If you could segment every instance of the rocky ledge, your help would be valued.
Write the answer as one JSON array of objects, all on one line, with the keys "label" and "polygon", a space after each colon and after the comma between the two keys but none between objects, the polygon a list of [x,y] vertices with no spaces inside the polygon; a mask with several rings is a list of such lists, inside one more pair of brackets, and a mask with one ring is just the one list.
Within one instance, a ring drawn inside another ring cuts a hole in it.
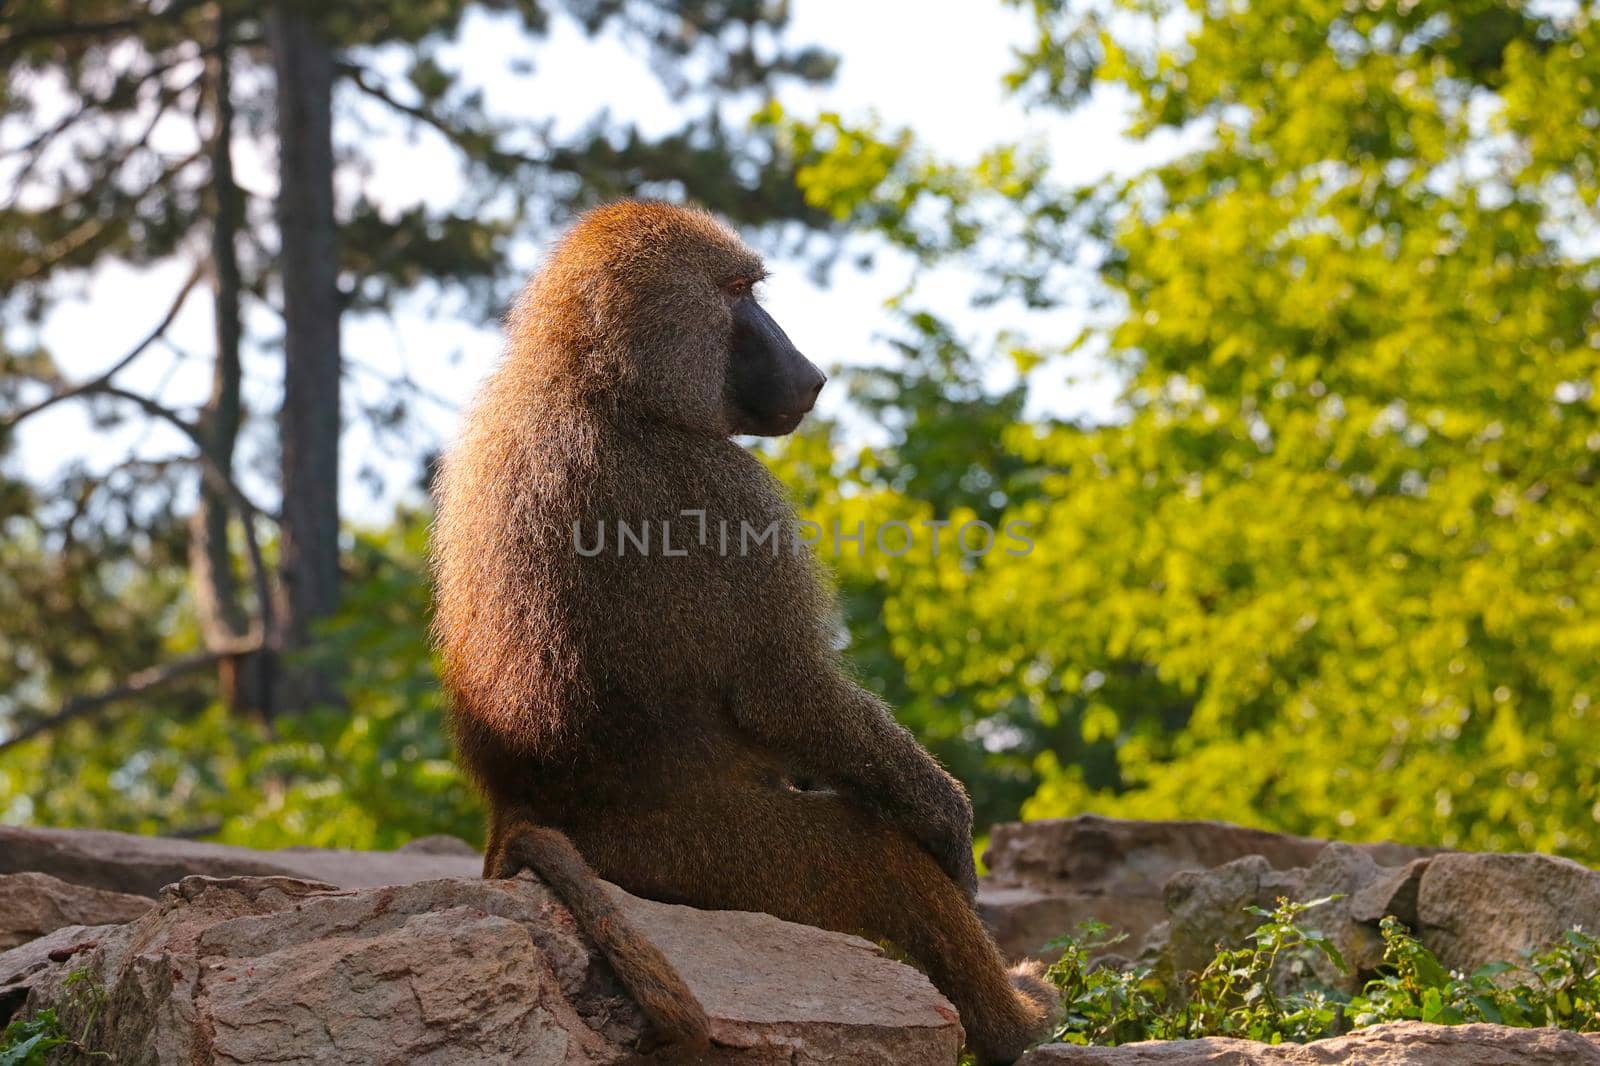
[{"label": "rocky ledge", "polygon": [[[595,1063],[677,1061],[672,1049],[653,1046],[637,1009],[576,930],[568,912],[536,881],[481,882],[478,857],[462,841],[431,837],[390,853],[294,849],[263,851],[111,833],[0,827],[0,1025],[55,1007],[84,1048],[126,1063]],[[1218,940],[1237,940],[1253,923],[1244,906],[1342,893],[1315,916],[1355,967],[1322,978],[1351,987],[1377,964],[1377,919],[1394,913],[1449,966],[1465,970],[1548,944],[1573,924],[1600,929],[1600,873],[1550,856],[1466,854],[1385,844],[1354,846],[1199,822],[1127,822],[1086,817],[998,828],[979,905],[1009,955],[1047,957],[1043,943],[1093,917],[1132,934],[1126,950],[1178,971],[1202,964]],[[963,1038],[955,1012],[922,975],[868,942],[754,914],[705,911],[645,901],[613,888],[619,903],[682,972],[712,1019],[713,1063],[951,1064]],[[1215,1039],[1091,1048],[1051,1045],[1029,1052],[1025,1064],[1363,1063],[1379,1064],[1600,1063],[1596,1036],[1480,1025],[1440,1027],[1407,1022],[1297,1047]]]},{"label": "rocky ledge", "polygon": [[1207,822],[1131,822],[1084,816],[997,827],[986,860],[991,872],[979,891],[978,907],[1007,955],[1052,959],[1044,944],[1090,919],[1107,923],[1130,937],[1119,949],[1163,963],[1175,973],[1198,970],[1212,957],[1216,943],[1238,944],[1258,922],[1245,908],[1270,907],[1280,896],[1295,900],[1340,897],[1309,915],[1306,921],[1329,936],[1352,966],[1347,975],[1319,967],[1322,981],[1354,991],[1381,962],[1380,919],[1389,914],[1401,919],[1447,967],[1465,972],[1552,945],[1572,926],[1600,930],[1600,873],[1569,860],[1541,854],[1468,853],[1384,843],[1350,845]]},{"label": "rocky ledge", "polygon": [[[455,878],[355,889],[294,877],[189,875],[162,889],[137,918],[120,924],[66,925],[0,955],[0,1018],[55,1007],[74,1035],[88,1025],[82,1046],[120,1063],[488,1063],[587,1064],[675,1060],[671,1049],[650,1046],[641,1014],[576,930],[570,915],[531,877],[508,882]],[[714,912],[645,901],[613,889],[622,908],[678,967],[711,1019],[714,1050],[705,1063],[941,1064],[954,1062],[962,1037],[955,1012],[919,972],[889,959],[871,942],[747,913]],[[19,878],[51,899],[71,894],[72,885],[40,874],[0,877],[15,899]],[[124,919],[122,912],[92,910],[102,892],[79,914]]]}]

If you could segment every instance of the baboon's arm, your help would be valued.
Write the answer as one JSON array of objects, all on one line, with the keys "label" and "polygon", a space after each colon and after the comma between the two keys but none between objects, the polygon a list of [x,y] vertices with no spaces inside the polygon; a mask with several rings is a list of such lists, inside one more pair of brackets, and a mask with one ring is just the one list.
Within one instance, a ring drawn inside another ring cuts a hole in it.
[{"label": "baboon's arm", "polygon": [[737,725],[780,753],[796,777],[829,784],[871,808],[918,840],[971,899],[976,896],[977,880],[972,851],[972,807],[963,787],[894,719],[887,705],[845,677],[838,662],[796,656],[792,650],[772,650],[750,656],[730,692],[729,709]]}]

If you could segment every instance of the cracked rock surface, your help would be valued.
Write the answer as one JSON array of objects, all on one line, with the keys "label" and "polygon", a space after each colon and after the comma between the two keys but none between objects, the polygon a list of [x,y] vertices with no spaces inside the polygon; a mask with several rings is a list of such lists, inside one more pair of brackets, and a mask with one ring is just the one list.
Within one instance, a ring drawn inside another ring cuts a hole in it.
[{"label": "cracked rock surface", "polygon": [[[637,1008],[578,933],[569,913],[532,878],[493,882],[456,878],[352,890],[292,876],[188,876],[164,889],[153,907],[126,925],[67,926],[0,955],[0,1015],[57,1006],[71,1026],[84,1021],[84,989],[105,997],[86,1044],[122,1064],[505,1063],[561,1064],[677,1061],[671,1048],[654,1046]],[[623,908],[679,967],[712,1020],[713,1063],[951,1064],[962,1039],[956,1014],[919,972],[891,960],[869,942],[753,914],[704,911],[641,900],[613,888]]]}]

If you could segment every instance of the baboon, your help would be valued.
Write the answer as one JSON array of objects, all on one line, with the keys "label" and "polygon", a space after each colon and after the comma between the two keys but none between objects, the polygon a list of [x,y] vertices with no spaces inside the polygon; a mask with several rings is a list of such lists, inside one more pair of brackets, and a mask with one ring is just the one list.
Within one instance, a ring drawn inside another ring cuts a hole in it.
[{"label": "baboon", "polygon": [[959,1010],[971,1050],[985,1062],[1011,1061],[1044,1032],[1048,990],[1031,969],[1009,972],[973,910],[972,812],[966,793],[874,697],[850,681],[835,645],[832,603],[812,552],[798,549],[795,516],[775,478],[731,436],[788,434],[811,408],[824,380],[751,294],[764,275],[761,259],[710,214],[666,204],[624,201],[589,211],[554,249],[509,316],[506,354],[467,415],[462,433],[440,468],[434,546],[436,627],[459,759],[484,793],[489,811],[485,877],[507,877],[531,868],[569,905],[664,1038],[706,1047],[706,1017],[670,964],[616,912],[594,874],[643,897],[710,908],[749,910],[892,942],[918,963]]}]

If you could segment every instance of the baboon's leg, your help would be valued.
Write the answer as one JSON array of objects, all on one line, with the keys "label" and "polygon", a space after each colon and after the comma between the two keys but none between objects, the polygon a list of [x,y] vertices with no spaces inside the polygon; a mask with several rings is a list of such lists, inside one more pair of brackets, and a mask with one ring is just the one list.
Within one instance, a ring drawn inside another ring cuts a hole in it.
[{"label": "baboon's leg", "polygon": [[571,911],[579,927],[591,938],[662,1038],[691,1050],[704,1051],[709,1045],[709,1023],[703,1009],[675,968],[620,910],[566,836],[557,830],[540,826],[515,811],[495,810],[490,818],[484,877],[509,878],[526,869],[538,876]]},{"label": "baboon's leg", "polygon": [[611,810],[571,834],[598,874],[641,896],[714,908],[763,911],[785,919],[891,941],[924,967],[935,985],[957,1006],[972,1051],[985,1063],[1010,1062],[1044,1034],[1052,1011],[1031,972],[1008,973],[997,949],[961,890],[914,839],[835,794],[724,782],[704,783],[669,800],[660,808],[631,815]]}]

